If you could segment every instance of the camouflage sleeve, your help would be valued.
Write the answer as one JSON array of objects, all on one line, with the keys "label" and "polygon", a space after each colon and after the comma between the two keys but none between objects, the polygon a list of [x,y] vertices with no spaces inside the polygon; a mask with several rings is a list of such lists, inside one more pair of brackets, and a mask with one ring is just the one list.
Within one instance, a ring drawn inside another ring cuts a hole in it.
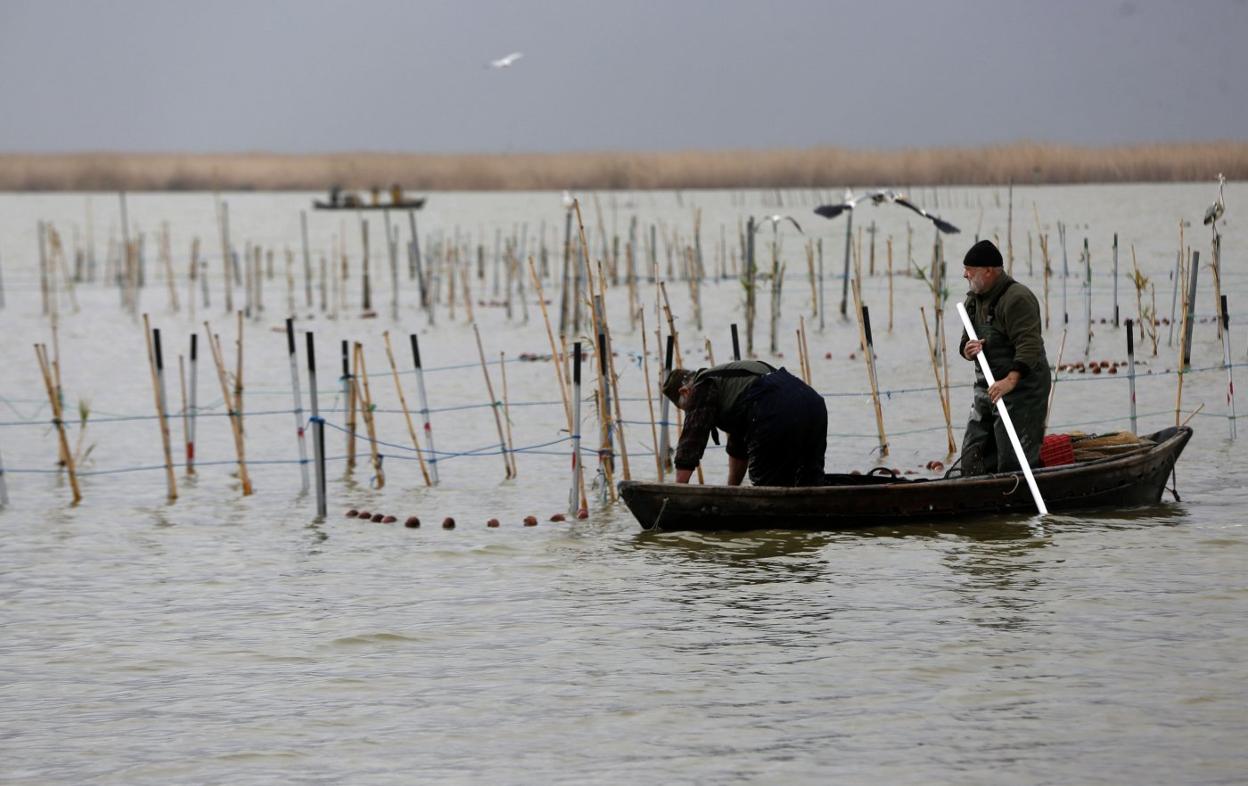
[{"label": "camouflage sleeve", "polygon": [[713,424],[715,412],[715,397],[717,386],[713,380],[704,380],[694,387],[689,410],[686,414],[675,455],[674,464],[676,468],[690,470],[697,468],[703,455]]}]

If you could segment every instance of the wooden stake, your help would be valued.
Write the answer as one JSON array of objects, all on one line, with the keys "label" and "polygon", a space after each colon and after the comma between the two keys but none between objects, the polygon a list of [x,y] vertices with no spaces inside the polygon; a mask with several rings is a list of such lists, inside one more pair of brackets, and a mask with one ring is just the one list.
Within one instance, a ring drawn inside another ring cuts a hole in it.
[{"label": "wooden stake", "polygon": [[511,474],[512,478],[518,477],[518,468],[515,456],[514,440],[512,433],[509,405],[508,386],[507,382],[505,353],[500,351],[500,371],[503,395],[503,420],[505,428],[508,450],[507,454],[510,458]]},{"label": "wooden stake", "polygon": [[951,408],[950,403],[942,388],[940,370],[938,364],[938,356],[926,318],[925,306],[920,309],[933,372],[936,383],[936,389],[942,412],[946,424],[948,456],[951,456],[957,452],[957,447],[954,437],[951,422]]},{"label": "wooden stake", "polygon": [[374,473],[374,488],[379,489],[384,488],[385,478],[382,460],[378,447],[376,428],[373,413],[374,407],[370,389],[362,345],[359,341],[354,343],[354,360],[357,371],[353,379],[353,386],[357,389],[355,394],[359,402],[369,439],[371,462]]},{"label": "wooden stake", "polygon": [[644,308],[638,308],[638,315],[643,345],[642,364],[647,405],[649,410],[650,422],[656,467],[656,476],[661,482],[663,475],[663,467],[662,456],[660,455],[658,433],[654,408],[654,392],[651,386],[648,361],[648,347],[646,335],[644,315]]},{"label": "wooden stake", "polygon": [[1045,419],[1046,429],[1050,417],[1060,372],[1061,362],[1063,356],[1068,330],[1064,328],[1059,348],[1059,352],[1057,358],[1057,363],[1054,367],[1053,372],[1053,378],[1049,397],[1046,409],[1046,415]]},{"label": "wooden stake", "polygon": [[57,393],[47,355],[46,347],[41,344],[35,344],[35,350],[53,415],[53,422],[56,427],[58,436],[58,448],[65,463],[71,489],[71,506],[75,506],[81,501],[82,497],[72,456],[70,452],[64,424],[60,397]]},{"label": "wooden stake", "polygon": [[507,449],[503,425],[499,410],[500,403],[495,397],[486,362],[478,326],[473,322],[474,334],[479,352],[479,356],[491,409],[493,413],[499,438],[500,451],[505,465],[505,479],[512,479],[512,468]]},{"label": "wooden stake", "polygon": [[426,486],[432,486],[432,481],[428,471],[400,380],[397,370],[397,366],[393,354],[389,331],[384,331],[383,336],[387,357],[396,391],[414,449],[417,455],[419,466]]},{"label": "wooden stake", "polygon": [[[293,318],[288,317],[285,321],[294,408],[294,413],[301,480],[301,493],[307,493],[310,486],[302,404],[302,398],[301,387],[298,373],[293,322]],[[291,267],[288,263],[288,272]]]},{"label": "wooden stake", "polygon": [[159,421],[165,464],[167,484],[167,499],[171,503],[177,500],[176,478],[172,464],[171,436],[167,418],[165,387],[163,377],[163,360],[160,343],[159,330],[151,330],[148,313],[143,313],[143,320],[156,410]]},{"label": "wooden stake", "polygon": [[219,337],[211,331],[209,323],[205,322],[206,335],[217,371],[223,398],[229,412],[238,463],[238,473],[244,497],[252,494],[252,486],[247,471],[245,456],[244,434],[240,421],[241,416],[229,384]]}]

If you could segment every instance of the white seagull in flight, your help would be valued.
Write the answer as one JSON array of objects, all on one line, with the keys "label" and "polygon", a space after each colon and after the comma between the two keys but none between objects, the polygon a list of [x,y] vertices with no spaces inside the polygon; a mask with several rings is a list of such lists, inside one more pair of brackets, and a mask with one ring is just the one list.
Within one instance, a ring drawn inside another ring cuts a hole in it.
[{"label": "white seagull in flight", "polygon": [[770,222],[774,231],[778,231],[778,227],[783,221],[787,221],[791,222],[798,232],[804,234],[800,225],[792,216],[778,214],[774,214],[769,216],[764,216],[756,225],[755,231],[761,231],[762,227],[765,222]]},{"label": "white seagull in flight", "polygon": [[523,56],[523,52],[513,52],[501,58],[494,60],[489,63],[490,68],[501,69],[510,67]]},{"label": "white seagull in flight", "polygon": [[847,189],[843,203],[826,205],[815,208],[815,213],[830,219],[847,210],[853,210],[860,201],[869,200],[876,206],[886,201],[900,205],[909,209],[932,222],[940,232],[949,234],[958,233],[959,229],[951,224],[927,212],[912,202],[903,194],[899,194],[890,190],[881,190],[854,195]]}]

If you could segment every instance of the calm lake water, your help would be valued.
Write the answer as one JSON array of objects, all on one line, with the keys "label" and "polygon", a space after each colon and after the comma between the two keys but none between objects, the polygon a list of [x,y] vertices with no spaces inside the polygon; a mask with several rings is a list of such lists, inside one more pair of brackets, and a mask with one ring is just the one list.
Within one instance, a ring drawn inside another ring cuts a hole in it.
[{"label": "calm lake water", "polygon": [[[494,285],[495,249],[522,235],[526,253],[550,252],[546,295],[556,309],[564,214],[559,194],[432,194],[417,219],[426,260],[457,238],[472,266],[471,295],[497,398],[503,396],[498,353],[504,352],[518,478],[508,480],[465,306],[440,303],[430,325],[401,252],[397,319],[380,214],[368,215],[376,318],[360,319],[361,233],[358,216],[308,212],[312,264],[344,244],[352,269],[346,309],[332,316],[304,305],[300,218],[313,194],[227,194],[232,244],[274,250],[275,277],[264,280],[264,310],[244,324],[246,447],[255,494],[242,497],[219,382],[203,337],[207,318],[233,368],[236,324],[226,313],[213,194],[130,194],[132,231],[144,233],[147,282],[140,304],[163,334],[170,408],[181,411],[177,358],[199,330],[197,476],[177,472],[179,500],[169,503],[141,321],[122,310],[116,288],[90,282],[58,297],[60,362],[71,448],[85,451],[82,504],[71,508],[33,343],[52,341],[39,293],[37,221],[52,222],[69,254],[92,232],[99,274],[120,228],[116,195],[0,195],[0,450],[10,504],[0,509],[0,781],[7,783],[829,783],[1244,783],[1248,714],[1247,449],[1230,438],[1222,348],[1212,321],[1199,322],[1181,404],[1196,432],[1177,468],[1177,490],[1156,507],[1085,514],[931,522],[854,532],[650,533],[593,489],[587,521],[548,522],[567,507],[569,443],[552,365],[518,358],[550,351],[529,280],[509,319]],[[718,271],[721,236],[732,253],[742,217],[788,212],[802,224],[778,231],[785,272],[777,358],[768,352],[769,285],[762,286],[755,340],[761,356],[797,370],[794,331],[806,317],[815,387],[829,396],[829,471],[867,470],[881,460],[856,327],[838,314],[845,222],[813,216],[813,193],[691,192],[599,195],[604,233],[626,242],[635,216],[639,244],[655,224],[661,276],[668,280],[665,236],[688,244],[699,208],[705,266]],[[1197,317],[1213,316],[1208,229],[1199,222],[1217,187],[1186,185],[1017,188],[1013,193],[1014,274],[1041,293],[1039,232],[1047,233],[1056,271],[1063,269],[1056,222],[1067,224],[1069,326],[1062,362],[1126,359],[1124,329],[1113,324],[1112,235],[1119,234],[1121,316],[1136,316],[1130,249],[1156,288],[1157,313],[1169,317],[1180,228],[1201,257]],[[891,454],[882,463],[924,477],[929,460],[946,460],[946,436],[918,311],[933,301],[924,281],[904,275],[908,257],[927,267],[933,230],[914,213],[886,205],[858,209],[854,229],[876,226],[875,275],[866,277]],[[293,297],[299,329],[315,331],[329,456],[329,516],[321,521],[301,488],[283,320]],[[626,286],[608,292],[632,476],[655,477],[639,330],[630,326]],[[706,365],[705,338],[720,363],[730,357],[729,323],[744,323],[737,281],[703,281],[700,331],[686,281],[667,282],[687,365]],[[1049,431],[1129,429],[1127,380],[1121,373],[1061,375]],[[364,344],[386,483],[377,489],[365,441],[353,473],[346,468],[338,342]],[[946,239],[952,275],[975,236],[1008,238],[1005,189],[923,189],[913,198],[964,231]],[[442,484],[424,487],[387,363],[382,331],[391,331],[408,405],[419,406],[406,334],[420,335]],[[1177,350],[1162,324],[1156,358],[1149,340],[1138,342],[1140,432],[1174,424]],[[1248,292],[1236,206],[1248,204],[1248,187],[1229,184],[1223,250],[1235,372],[1248,384],[1243,314]],[[188,314],[186,273],[195,236],[208,267],[211,305]],[[826,314],[820,330],[803,244],[822,239]],[[973,369],[952,359],[954,436],[960,443]],[[168,221],[180,311],[172,311],[155,233]],[[1062,278],[1050,280],[1049,360],[1055,361],[1062,338]],[[1088,238],[1094,339],[1089,346],[1080,251]],[[653,384],[655,287],[641,285]],[[587,196],[584,216],[593,254],[602,248],[598,210]],[[397,515],[389,526],[344,517],[348,507]],[[725,477],[723,451],[708,450],[707,482]],[[887,240],[893,244],[893,326],[888,328]],[[183,420],[171,419],[175,459],[182,460]],[[770,264],[771,227],[758,234],[759,258]],[[584,406],[583,433],[597,434],[592,405]],[[294,292],[286,290],[286,248],[293,252]],[[85,432],[79,427],[79,401],[91,409]],[[407,217],[393,217],[405,245]]]}]

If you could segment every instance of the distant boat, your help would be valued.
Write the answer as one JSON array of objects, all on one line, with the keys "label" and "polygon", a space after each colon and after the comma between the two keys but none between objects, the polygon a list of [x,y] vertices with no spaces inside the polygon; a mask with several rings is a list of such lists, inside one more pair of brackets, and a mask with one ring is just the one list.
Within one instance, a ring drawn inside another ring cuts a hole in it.
[{"label": "distant boat", "polygon": [[426,197],[406,198],[399,186],[391,187],[391,201],[385,204],[379,201],[379,189],[374,189],[371,200],[365,200],[355,193],[343,191],[335,186],[330,191],[328,200],[314,200],[314,208],[321,210],[419,210],[425,205]]}]

